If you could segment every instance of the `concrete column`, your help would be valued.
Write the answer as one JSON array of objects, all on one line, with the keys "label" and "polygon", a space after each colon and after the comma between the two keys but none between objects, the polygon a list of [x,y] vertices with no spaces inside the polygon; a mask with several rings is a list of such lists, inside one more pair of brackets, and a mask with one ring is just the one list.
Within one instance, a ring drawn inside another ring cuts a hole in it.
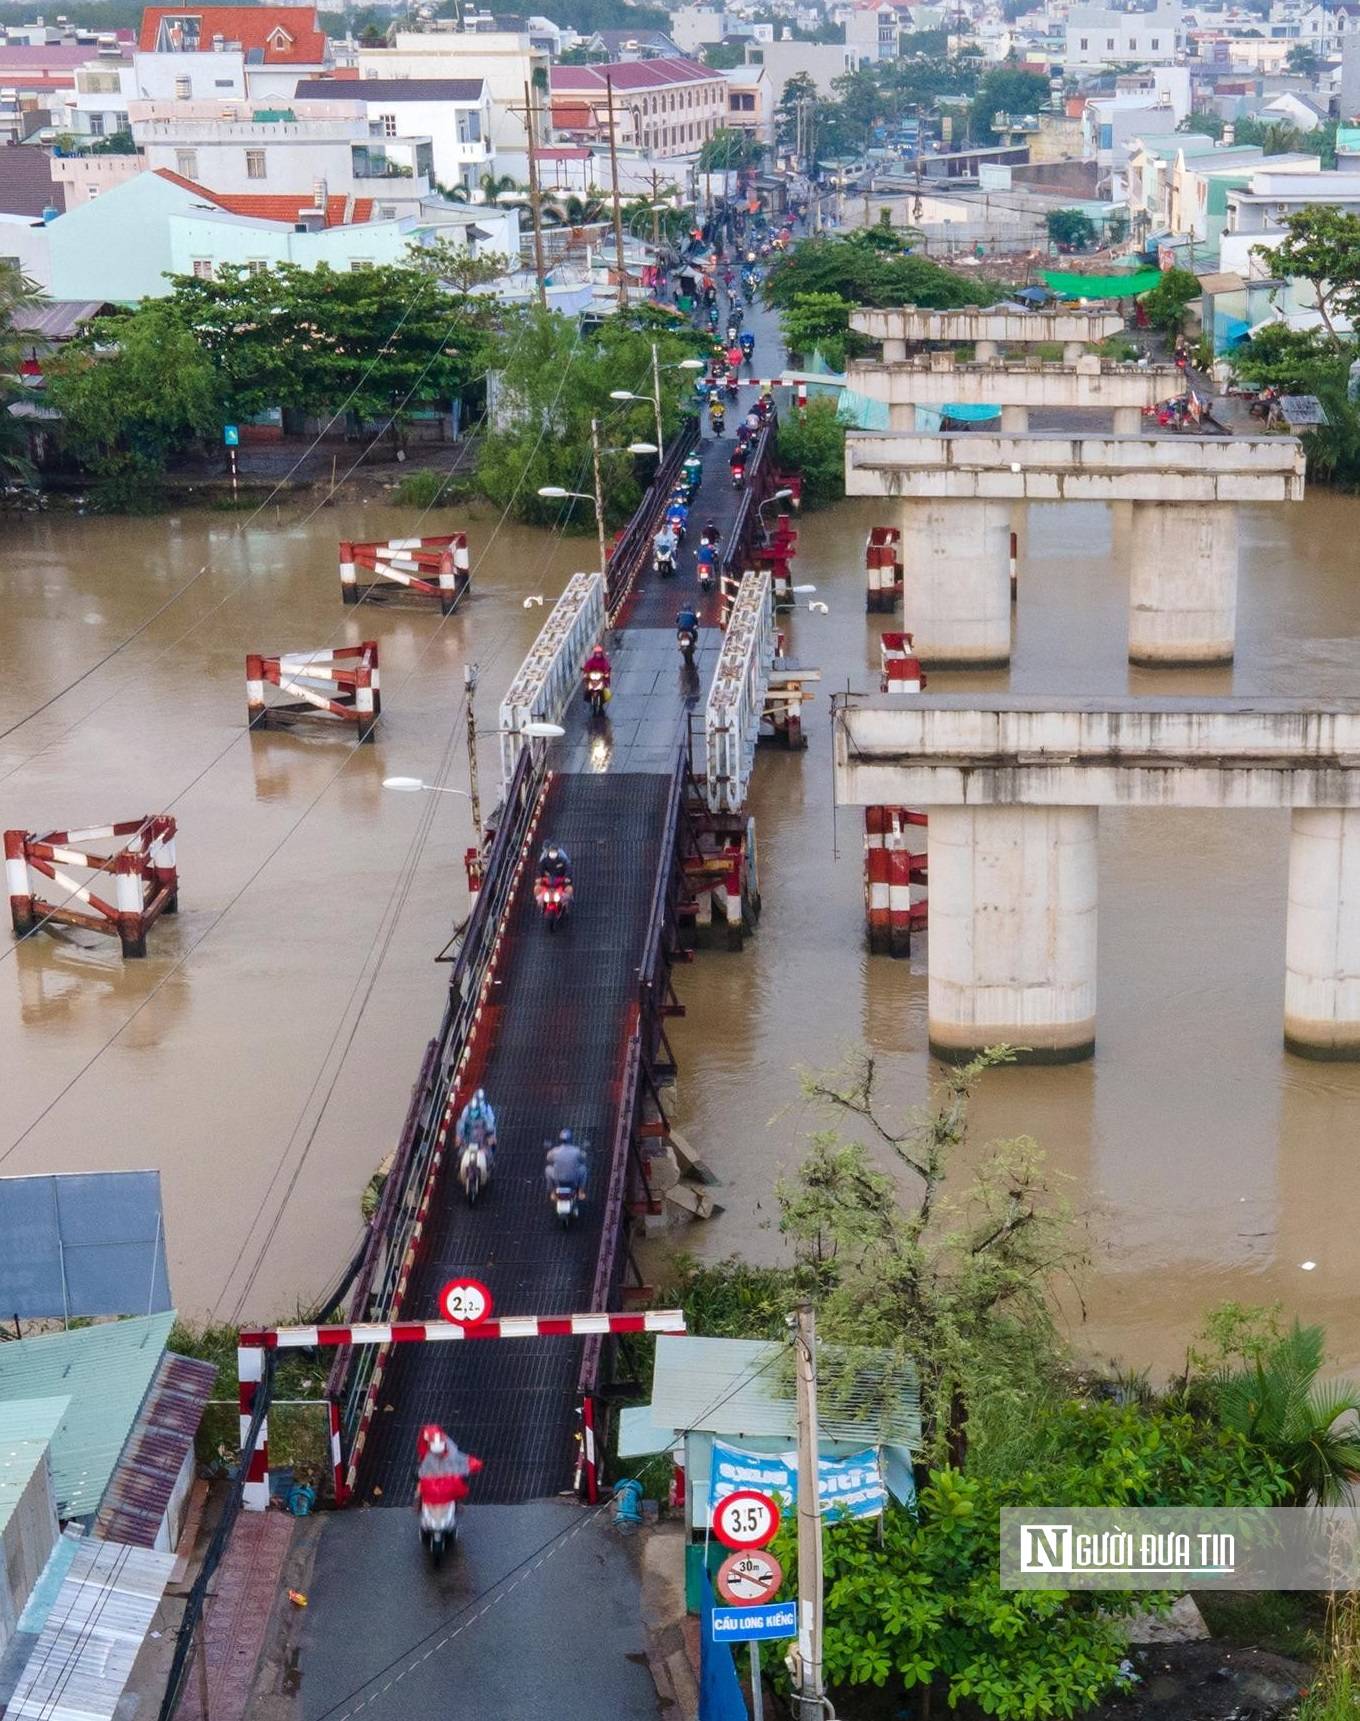
[{"label": "concrete column", "polygon": [[993,340],[979,339],[975,344],[975,361],[981,363],[990,363],[996,361],[999,355],[999,343]]},{"label": "concrete column", "polygon": [[931,1052],[949,1061],[963,1061],[986,1046],[1004,1043],[1021,1049],[1022,1062],[1068,1062],[1091,1056],[1095,1038],[1098,813],[1094,807],[929,807],[928,1032]]},{"label": "concrete column", "polygon": [[1070,367],[1075,365],[1086,353],[1086,343],[1082,341],[1067,341],[1063,347],[1063,364]]},{"label": "concrete column", "polygon": [[899,363],[905,363],[907,356],[907,344],[905,340],[885,339],[882,343],[882,362],[886,364]]},{"label": "concrete column", "polygon": [[1136,665],[1171,668],[1228,664],[1234,656],[1238,549],[1238,512],[1234,503],[1132,503],[1129,659]]},{"label": "concrete column", "polygon": [[1004,667],[1010,660],[1011,613],[1009,571],[1010,506],[1006,501],[929,499],[903,502],[901,512],[904,583],[903,626],[914,635],[916,655],[933,667],[960,668]]},{"label": "concrete column", "polygon": [[1113,434],[1118,435],[1140,435],[1143,428],[1143,416],[1141,407],[1117,407],[1113,409]]},{"label": "concrete column", "polygon": [[1001,411],[1001,433],[1023,434],[1028,432],[1029,424],[1029,408],[1025,405],[1003,405]]},{"label": "concrete column", "polygon": [[1288,1050],[1311,1058],[1360,1060],[1360,809],[1298,810],[1292,814],[1288,883],[1284,1041]]}]

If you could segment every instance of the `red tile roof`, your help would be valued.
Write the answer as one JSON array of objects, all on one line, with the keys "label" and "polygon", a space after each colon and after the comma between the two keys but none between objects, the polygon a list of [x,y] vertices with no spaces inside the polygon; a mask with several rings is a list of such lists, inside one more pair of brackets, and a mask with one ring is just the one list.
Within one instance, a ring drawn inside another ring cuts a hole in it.
[{"label": "red tile roof", "polygon": [[326,61],[327,39],[319,26],[314,6],[257,6],[209,6],[194,10],[183,7],[151,6],[144,10],[138,47],[145,52],[156,51],[160,22],[165,18],[194,20],[198,26],[198,52],[212,52],[215,35],[230,43],[239,43],[248,54],[252,49],[261,52],[265,64],[319,65]]},{"label": "red tile roof", "polygon": [[605,71],[610,74],[609,81],[616,92],[670,87],[698,81],[711,82],[722,75],[690,59],[678,57],[618,63],[607,66],[553,66],[550,71],[550,87],[553,93],[606,94]]},{"label": "red tile roof", "polygon": [[[234,214],[292,225],[298,222],[302,212],[314,207],[308,194],[275,195],[261,194],[220,194],[168,169],[154,169],[158,175],[223,210]],[[372,220],[375,203],[373,199],[352,199],[332,194],[327,200],[326,227],[363,224]]]}]

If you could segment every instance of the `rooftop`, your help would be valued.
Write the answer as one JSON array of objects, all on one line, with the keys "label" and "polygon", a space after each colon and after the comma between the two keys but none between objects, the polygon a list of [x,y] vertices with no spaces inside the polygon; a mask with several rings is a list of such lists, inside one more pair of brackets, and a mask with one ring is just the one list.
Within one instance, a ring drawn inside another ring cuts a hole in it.
[{"label": "rooftop", "polygon": [[314,6],[210,6],[197,10],[159,6],[145,8],[137,47],[144,52],[213,52],[215,37],[240,46],[249,57],[257,54],[261,63],[310,65],[324,63],[328,53],[327,39],[318,24]]},{"label": "rooftop", "polygon": [[47,150],[31,145],[12,144],[0,148],[0,213],[40,218],[47,205],[63,211],[66,204],[65,186],[53,180],[50,154]]},{"label": "rooftop", "polygon": [[697,81],[709,82],[723,75],[690,59],[666,57],[643,61],[615,63],[605,66],[552,66],[550,73],[550,89],[554,91],[606,94],[606,75],[615,92],[655,89]]},{"label": "rooftop", "polygon": [[355,81],[343,80],[344,88],[337,91],[337,79],[316,78],[299,80],[294,95],[300,100],[340,98],[350,100],[379,101],[387,103],[416,102],[481,102],[484,91],[484,81],[479,78],[366,78]]},{"label": "rooftop", "polygon": [[69,1404],[67,1397],[21,1399],[13,1403],[0,1403],[0,1535],[28,1486],[34,1472],[41,1462]]},{"label": "rooftop", "polygon": [[[220,194],[168,169],[153,169],[160,177],[198,196],[205,202],[231,214],[293,225],[299,221],[303,212],[315,208],[310,193],[272,195],[260,194]],[[326,228],[367,223],[372,220],[375,201],[330,194],[326,200]]]}]

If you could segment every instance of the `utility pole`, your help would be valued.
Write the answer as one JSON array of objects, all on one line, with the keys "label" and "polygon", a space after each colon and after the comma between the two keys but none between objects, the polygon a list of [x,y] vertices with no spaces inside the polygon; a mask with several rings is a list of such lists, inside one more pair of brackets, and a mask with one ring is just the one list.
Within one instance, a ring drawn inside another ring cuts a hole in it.
[{"label": "utility pole", "polygon": [[477,734],[474,700],[478,682],[479,666],[475,663],[464,665],[466,704],[467,741],[471,811],[478,855],[480,856],[483,847],[484,837],[481,813],[476,742]]},{"label": "utility pole", "polygon": [[607,562],[604,517],[604,505],[598,420],[592,417],[591,428],[595,503],[600,572],[603,577],[606,573]]},{"label": "utility pole", "polygon": [[655,409],[655,422],[658,466],[664,458],[664,442],[662,420],[659,356],[657,343],[653,342],[651,346],[653,385],[653,401]]},{"label": "utility pole", "polygon": [[[612,80],[610,70],[606,67],[604,77],[606,87],[612,193],[613,221],[616,251],[616,266],[619,278],[618,287],[618,303],[621,309],[627,306],[628,299],[618,175],[617,146]],[[597,485],[598,481],[598,460],[597,456]]]},{"label": "utility pole", "polygon": [[530,80],[526,79],[524,84],[525,104],[524,108],[531,216],[534,248],[535,268],[540,308],[547,309],[545,270],[541,222],[541,206],[536,155],[536,142]]},{"label": "utility pole", "polygon": [[818,1472],[817,1374],[815,1316],[811,1303],[801,1303],[794,1312],[798,1459],[797,1525],[798,1531],[798,1621],[795,1714],[797,1721],[822,1721],[825,1714],[822,1671],[823,1599],[823,1567]]},{"label": "utility pole", "polygon": [[652,184],[652,205],[651,209],[652,227],[652,242],[655,251],[659,254],[660,248],[659,172],[655,167],[651,172]]}]

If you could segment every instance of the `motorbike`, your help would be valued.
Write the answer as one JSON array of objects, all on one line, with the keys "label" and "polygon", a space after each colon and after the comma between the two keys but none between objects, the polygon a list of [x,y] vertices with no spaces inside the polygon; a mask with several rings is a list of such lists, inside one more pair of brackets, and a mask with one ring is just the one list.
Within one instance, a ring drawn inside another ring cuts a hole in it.
[{"label": "motorbike", "polygon": [[677,629],[677,643],[687,666],[692,666],[697,642],[697,629],[689,627],[682,627]]},{"label": "motorbike", "polygon": [[683,545],[686,528],[686,520],[678,515],[667,517],[667,524],[676,541],[677,547]]},{"label": "motorbike", "polygon": [[602,670],[590,670],[585,677],[585,696],[591,710],[591,718],[598,718],[603,715],[609,692],[607,679]]},{"label": "motorbike", "polygon": [[724,433],[725,410],[720,403],[714,402],[710,407],[710,424],[713,435],[720,439]]},{"label": "motorbike", "polygon": [[724,384],[725,391],[728,401],[735,402],[738,394],[739,381],[735,374],[729,373]]},{"label": "motorbike", "polygon": [[713,589],[715,574],[715,561],[701,561],[698,565],[698,582],[702,592],[707,593]]},{"label": "motorbike", "polygon": [[578,1187],[574,1184],[555,1184],[552,1191],[555,1214],[562,1229],[566,1231],[579,1215],[581,1199]]},{"label": "motorbike", "polygon": [[731,473],[731,484],[734,489],[738,489],[744,486],[744,463],[733,463],[730,469]]},{"label": "motorbike", "polygon": [[555,931],[570,909],[574,889],[568,880],[540,877],[535,886],[535,900],[551,933]]},{"label": "motorbike", "polygon": [[463,1487],[459,1478],[452,1476],[422,1477],[419,1482],[419,1512],[421,1541],[429,1554],[433,1568],[439,1569],[445,1552],[455,1547],[457,1535],[457,1496]]},{"label": "motorbike", "polygon": [[654,552],[654,571],[659,578],[669,578],[675,574],[675,558],[673,552],[658,550]]},{"label": "motorbike", "polygon": [[479,1130],[476,1135],[465,1144],[460,1153],[458,1165],[458,1176],[469,1206],[475,1205],[482,1190],[490,1179],[490,1161],[484,1132]]}]

